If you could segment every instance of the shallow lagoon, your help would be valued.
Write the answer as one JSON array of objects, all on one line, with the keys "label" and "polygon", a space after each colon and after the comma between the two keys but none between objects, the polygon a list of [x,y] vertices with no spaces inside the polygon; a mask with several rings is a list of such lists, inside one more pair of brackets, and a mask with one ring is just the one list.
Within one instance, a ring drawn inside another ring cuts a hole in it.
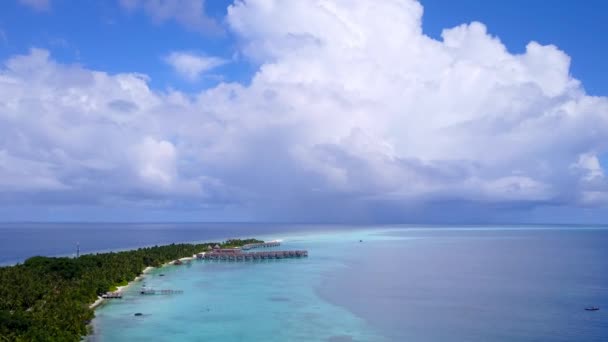
[{"label": "shallow lagoon", "polygon": [[[608,230],[576,228],[492,228],[386,228],[376,229],[308,233],[276,234],[264,238],[284,239],[281,249],[309,249],[309,258],[234,263],[227,262],[196,261],[184,266],[172,266],[154,270],[143,280],[149,287],[185,290],[183,295],[139,296],[140,283],[132,285],[122,300],[115,300],[98,309],[93,324],[95,334],[89,338],[94,341],[196,341],[216,339],[224,341],[398,341],[406,340],[529,341],[547,340],[558,341],[605,341],[608,337],[608,310],[587,313],[583,308],[592,304],[608,309]],[[132,316],[136,312],[144,313],[141,317]]]}]

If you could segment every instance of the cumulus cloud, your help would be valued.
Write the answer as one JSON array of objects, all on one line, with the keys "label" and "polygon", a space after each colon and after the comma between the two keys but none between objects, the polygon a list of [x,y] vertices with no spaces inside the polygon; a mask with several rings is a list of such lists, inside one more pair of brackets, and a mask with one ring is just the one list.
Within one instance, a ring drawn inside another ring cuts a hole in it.
[{"label": "cumulus cloud", "polygon": [[144,181],[149,183],[153,186],[159,186],[163,188],[169,187],[176,177],[176,151],[174,145],[167,141],[158,141],[147,136],[142,142],[134,147],[133,155],[138,176]]},{"label": "cumulus cloud", "polygon": [[[424,35],[421,26],[423,8],[418,2],[406,0],[368,1],[246,1],[239,1],[229,7],[226,21],[246,56],[260,65],[250,84],[224,83],[194,95],[150,90],[146,75],[106,73],[54,62],[45,50],[33,50],[27,55],[10,57],[0,75],[0,150],[5,161],[1,170],[17,183],[36,173],[43,181],[27,190],[73,193],[96,191],[104,198],[165,198],[169,207],[177,201],[236,206],[261,219],[376,219],[380,216],[401,219],[438,214],[431,208],[467,207],[474,216],[490,209],[605,205],[608,187],[598,158],[608,150],[608,98],[587,96],[580,82],[569,75],[570,57],[555,46],[530,42],[523,54],[512,54],[482,23],[474,22],[443,30],[440,41]],[[9,157],[26,164],[27,176],[10,167]],[[184,70],[185,75],[204,72],[200,66]]]},{"label": "cumulus cloud", "polygon": [[130,198],[156,196],[160,193],[193,194],[200,192],[200,186],[181,179],[175,168],[176,148],[165,139],[170,132],[162,131],[163,119],[169,120],[170,112],[178,107],[173,98],[179,102],[180,95],[154,93],[149,89],[146,76],[136,74],[124,74],[112,75],[75,66],[56,64],[46,50],[32,49],[28,55],[16,56],[8,60],[0,76],[0,144],[1,158],[0,177],[14,188],[21,187],[34,192],[63,191],[67,201],[79,193],[96,193],[102,200],[112,196],[125,196]]},{"label": "cumulus cloud", "polygon": [[217,22],[212,18],[206,15],[205,10],[205,0],[120,0],[120,5],[125,9],[129,11],[133,11],[141,9],[155,21],[161,23],[170,20],[174,20],[181,25],[192,31],[204,34],[216,34],[221,32],[221,28]]},{"label": "cumulus cloud", "polygon": [[591,181],[604,178],[604,172],[597,156],[591,153],[586,153],[580,155],[576,164],[572,165],[576,168],[583,172],[582,179],[586,181]]},{"label": "cumulus cloud", "polygon": [[606,181],[604,169],[602,167],[598,157],[592,153],[584,153],[579,156],[578,161],[571,166],[578,175],[580,191],[579,198],[582,203],[589,206],[604,206],[608,205],[608,182]]},{"label": "cumulus cloud", "polygon": [[199,79],[202,74],[226,63],[223,59],[190,52],[180,51],[182,52],[173,52],[164,58],[165,62],[169,64],[180,76],[190,81],[195,81]]},{"label": "cumulus cloud", "polygon": [[20,3],[33,9],[37,11],[44,11],[50,9],[50,0],[19,0]]}]

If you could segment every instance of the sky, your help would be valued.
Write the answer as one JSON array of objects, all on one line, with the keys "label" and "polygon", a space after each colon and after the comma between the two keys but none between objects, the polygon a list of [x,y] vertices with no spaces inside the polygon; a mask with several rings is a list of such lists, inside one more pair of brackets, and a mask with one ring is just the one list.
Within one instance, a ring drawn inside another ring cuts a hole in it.
[{"label": "sky", "polygon": [[602,42],[608,33],[607,6],[603,1],[566,1],[392,0],[381,1],[280,0],[111,0],[107,1],[11,0],[0,2],[0,221],[232,221],[426,223],[603,223],[608,219],[608,83],[608,49]]}]

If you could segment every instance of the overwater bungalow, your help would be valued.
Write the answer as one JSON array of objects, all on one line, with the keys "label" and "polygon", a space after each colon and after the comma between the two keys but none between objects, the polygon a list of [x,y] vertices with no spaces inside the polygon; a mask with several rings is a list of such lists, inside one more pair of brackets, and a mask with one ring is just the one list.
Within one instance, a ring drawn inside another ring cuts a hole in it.
[{"label": "overwater bungalow", "polygon": [[235,261],[265,260],[272,259],[297,258],[308,256],[307,251],[297,250],[278,251],[256,252],[244,252],[238,249],[223,249],[219,248],[209,252],[197,254],[196,257],[201,259],[208,260]]}]

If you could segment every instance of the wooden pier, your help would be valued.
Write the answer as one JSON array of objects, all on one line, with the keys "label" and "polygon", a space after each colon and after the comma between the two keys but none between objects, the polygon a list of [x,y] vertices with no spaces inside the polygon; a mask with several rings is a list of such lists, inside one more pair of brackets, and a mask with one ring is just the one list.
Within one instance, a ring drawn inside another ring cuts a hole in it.
[{"label": "wooden pier", "polygon": [[143,287],[140,291],[140,294],[145,295],[163,295],[182,294],[184,290],[177,290],[165,289],[157,290]]},{"label": "wooden pier", "polygon": [[197,259],[220,261],[250,261],[261,260],[278,259],[297,258],[308,257],[308,251],[304,250],[275,251],[253,252],[244,252],[234,249],[236,250],[224,251],[216,251],[198,254]]},{"label": "wooden pier", "polygon": [[121,299],[122,297],[122,293],[118,291],[114,292],[107,292],[101,296],[102,298],[107,299]]},{"label": "wooden pier", "polygon": [[241,247],[242,250],[248,250],[256,248],[263,248],[276,247],[280,246],[280,242],[278,241],[272,241],[268,242],[256,243],[247,244]]}]

